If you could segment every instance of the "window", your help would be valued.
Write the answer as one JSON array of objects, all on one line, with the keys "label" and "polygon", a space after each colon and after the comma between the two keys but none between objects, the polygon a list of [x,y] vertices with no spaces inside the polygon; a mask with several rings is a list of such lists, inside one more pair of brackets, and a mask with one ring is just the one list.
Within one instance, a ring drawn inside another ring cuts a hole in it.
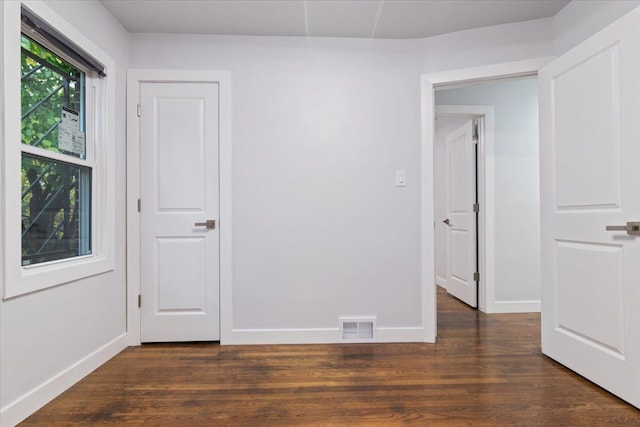
[{"label": "window", "polygon": [[[48,49],[23,33],[21,37],[21,141],[23,145],[21,161],[22,266],[89,254],[91,250],[90,226],[92,162],[78,164],[78,159],[86,161],[85,116],[85,78],[90,71],[61,58],[53,49]],[[57,161],[48,157],[46,151],[63,154],[66,161]],[[38,147],[36,154],[25,148]]]},{"label": "window", "polygon": [[4,155],[2,191],[4,204],[2,261],[3,267],[3,298],[9,298],[112,270],[114,266],[114,140],[115,84],[105,71],[113,69],[113,60],[82,34],[47,7],[37,2],[26,2],[28,9],[19,2],[3,2],[4,28],[1,33],[4,41],[4,143],[2,150]]}]

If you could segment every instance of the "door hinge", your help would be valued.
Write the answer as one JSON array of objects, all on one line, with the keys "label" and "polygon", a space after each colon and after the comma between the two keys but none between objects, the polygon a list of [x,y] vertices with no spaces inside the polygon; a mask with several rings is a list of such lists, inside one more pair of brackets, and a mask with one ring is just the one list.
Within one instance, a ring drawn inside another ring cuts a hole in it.
[{"label": "door hinge", "polygon": [[475,144],[477,144],[479,139],[480,139],[480,134],[478,128],[478,119],[474,119],[473,122],[473,137],[472,137],[474,145]]},{"label": "door hinge", "polygon": [[141,104],[137,104],[137,116],[140,117],[141,117]]},{"label": "door hinge", "polygon": [[140,309],[141,305],[141,294],[139,294],[138,297],[138,306]]},{"label": "door hinge", "polygon": [[473,208],[473,212],[478,213],[480,208],[479,203],[474,203]]},{"label": "door hinge", "polygon": [[474,120],[473,123],[473,134],[472,139],[474,144],[478,144],[479,138],[479,129],[477,120]]},{"label": "door hinge", "polygon": [[475,272],[473,276],[473,278],[475,282],[479,282],[480,278],[479,272]]},{"label": "door hinge", "polygon": [[137,211],[140,212],[141,212],[141,199],[137,199]]}]

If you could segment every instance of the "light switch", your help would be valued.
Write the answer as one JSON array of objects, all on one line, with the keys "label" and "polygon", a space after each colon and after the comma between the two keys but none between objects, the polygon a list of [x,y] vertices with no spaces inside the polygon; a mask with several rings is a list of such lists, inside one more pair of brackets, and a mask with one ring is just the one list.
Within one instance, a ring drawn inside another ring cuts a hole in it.
[{"label": "light switch", "polygon": [[404,170],[397,170],[396,172],[395,179],[395,183],[396,187],[406,187],[406,171]]}]

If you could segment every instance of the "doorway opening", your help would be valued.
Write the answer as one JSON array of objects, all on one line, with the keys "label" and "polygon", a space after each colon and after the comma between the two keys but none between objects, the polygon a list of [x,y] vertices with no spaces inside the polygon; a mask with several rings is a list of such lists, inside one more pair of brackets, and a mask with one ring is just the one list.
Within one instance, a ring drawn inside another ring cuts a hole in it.
[{"label": "doorway opening", "polygon": [[[531,75],[436,88],[434,92],[435,115],[434,128],[434,170],[435,278],[437,284],[462,301],[487,313],[540,312],[539,245],[539,202],[538,107],[537,76]],[[462,215],[468,227],[460,227],[460,219],[453,225],[450,216]],[[470,162],[477,146],[477,168]],[[477,144],[472,143],[476,121],[478,132]],[[475,216],[477,210],[477,224],[471,223]],[[466,131],[470,137],[461,137]]]},{"label": "doorway opening", "polygon": [[474,308],[478,308],[480,300],[479,243],[479,222],[478,151],[484,132],[484,111],[482,107],[454,106],[436,105],[434,141],[435,209],[436,284],[461,301]]}]

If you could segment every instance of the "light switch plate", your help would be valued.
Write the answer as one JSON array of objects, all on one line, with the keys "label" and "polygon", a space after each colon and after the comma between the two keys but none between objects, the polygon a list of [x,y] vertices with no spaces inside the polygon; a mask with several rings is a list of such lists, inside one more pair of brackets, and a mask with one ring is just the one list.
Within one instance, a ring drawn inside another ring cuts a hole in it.
[{"label": "light switch plate", "polygon": [[395,183],[396,187],[406,187],[406,171],[404,170],[397,170],[395,176]]}]

